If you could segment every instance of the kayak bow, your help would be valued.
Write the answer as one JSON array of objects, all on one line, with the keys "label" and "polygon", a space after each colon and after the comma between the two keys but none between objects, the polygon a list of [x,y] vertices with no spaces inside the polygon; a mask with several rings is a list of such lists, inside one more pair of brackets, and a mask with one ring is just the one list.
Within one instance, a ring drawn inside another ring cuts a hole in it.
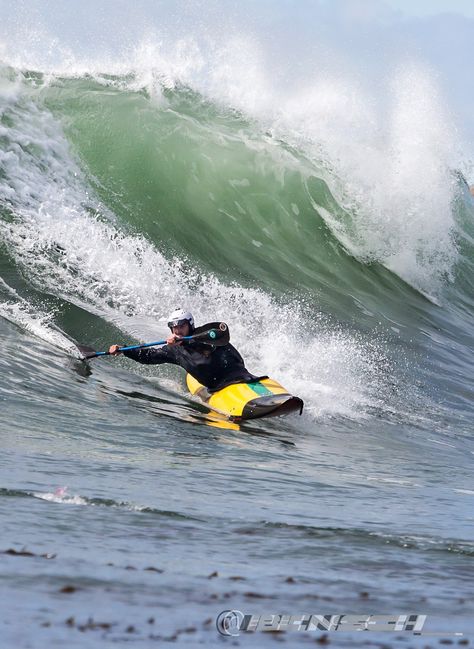
[{"label": "kayak bow", "polygon": [[294,412],[302,413],[304,404],[301,398],[291,395],[284,387],[274,380],[267,377],[247,383],[235,383],[227,386],[215,392],[211,392],[188,373],[186,379],[191,394],[199,397],[210,409],[225,415],[232,421],[239,421],[264,417],[285,415]]}]

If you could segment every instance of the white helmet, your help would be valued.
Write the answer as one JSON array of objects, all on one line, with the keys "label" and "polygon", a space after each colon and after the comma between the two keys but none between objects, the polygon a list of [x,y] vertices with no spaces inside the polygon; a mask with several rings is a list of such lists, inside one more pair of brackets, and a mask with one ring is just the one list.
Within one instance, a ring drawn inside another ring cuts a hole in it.
[{"label": "white helmet", "polygon": [[188,322],[192,331],[194,328],[194,319],[192,313],[183,309],[175,309],[170,315],[168,319],[168,326],[171,330],[173,326],[184,324],[184,322]]}]

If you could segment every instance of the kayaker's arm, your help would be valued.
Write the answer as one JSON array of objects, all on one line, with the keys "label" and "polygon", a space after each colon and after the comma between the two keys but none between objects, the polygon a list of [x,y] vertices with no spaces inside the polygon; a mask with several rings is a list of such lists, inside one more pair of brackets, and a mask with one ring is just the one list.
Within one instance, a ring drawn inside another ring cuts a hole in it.
[{"label": "kayaker's arm", "polygon": [[128,350],[120,353],[118,345],[112,345],[109,349],[109,353],[112,355],[116,355],[122,353],[128,358],[144,364],[158,364],[169,363],[176,364],[176,358],[173,348],[167,345],[159,349],[153,348],[147,348]]}]

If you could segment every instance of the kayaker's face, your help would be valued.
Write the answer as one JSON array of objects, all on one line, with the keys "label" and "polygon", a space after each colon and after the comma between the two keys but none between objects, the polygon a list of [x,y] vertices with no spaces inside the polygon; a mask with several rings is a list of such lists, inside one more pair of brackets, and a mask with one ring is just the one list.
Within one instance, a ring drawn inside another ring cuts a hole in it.
[{"label": "kayaker's face", "polygon": [[190,335],[190,326],[189,322],[183,322],[185,323],[174,325],[172,328],[172,333],[178,336],[182,337]]}]

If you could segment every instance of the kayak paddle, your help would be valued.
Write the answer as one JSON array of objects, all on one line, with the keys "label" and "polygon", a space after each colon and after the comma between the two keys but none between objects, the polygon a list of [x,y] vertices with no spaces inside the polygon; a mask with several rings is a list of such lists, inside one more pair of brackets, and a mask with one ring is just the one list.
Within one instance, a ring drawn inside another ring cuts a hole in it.
[{"label": "kayak paddle", "polygon": [[[222,322],[220,323],[211,323],[212,327],[193,335],[180,338],[180,340],[195,340],[209,345],[220,346],[226,345],[229,341],[229,331],[227,325]],[[76,345],[83,355],[83,360],[88,360],[97,357],[111,355],[109,351],[96,351],[89,347],[81,345]],[[119,352],[163,345],[168,342],[165,340],[141,344],[122,347],[118,349]]]}]

